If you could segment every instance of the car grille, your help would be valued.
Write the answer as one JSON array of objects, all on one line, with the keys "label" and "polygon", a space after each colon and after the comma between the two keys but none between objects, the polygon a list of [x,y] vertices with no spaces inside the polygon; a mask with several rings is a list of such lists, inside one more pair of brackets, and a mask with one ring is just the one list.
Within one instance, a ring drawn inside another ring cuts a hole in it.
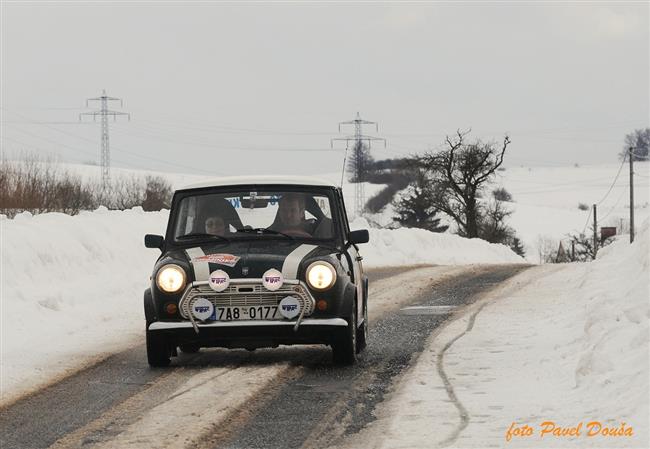
[{"label": "car grille", "polygon": [[281,300],[287,296],[294,296],[301,302],[301,306],[305,311],[304,316],[308,316],[313,313],[315,305],[315,301],[305,286],[301,284],[286,284],[276,291],[270,291],[263,287],[261,284],[231,284],[224,292],[216,292],[207,285],[201,285],[193,287],[186,291],[179,303],[179,309],[180,313],[184,318],[189,319],[189,311],[194,301],[201,297],[207,299],[216,307],[274,306],[277,306]]}]

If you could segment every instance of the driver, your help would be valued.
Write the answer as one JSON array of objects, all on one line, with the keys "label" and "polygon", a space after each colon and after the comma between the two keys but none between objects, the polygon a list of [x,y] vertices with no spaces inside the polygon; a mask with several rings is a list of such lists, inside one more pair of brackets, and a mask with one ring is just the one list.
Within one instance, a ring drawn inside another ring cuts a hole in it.
[{"label": "driver", "polygon": [[311,225],[305,218],[305,200],[304,196],[296,193],[288,193],[283,195],[279,202],[279,206],[276,218],[274,222],[269,228],[280,232],[304,234],[312,235],[310,231]]}]

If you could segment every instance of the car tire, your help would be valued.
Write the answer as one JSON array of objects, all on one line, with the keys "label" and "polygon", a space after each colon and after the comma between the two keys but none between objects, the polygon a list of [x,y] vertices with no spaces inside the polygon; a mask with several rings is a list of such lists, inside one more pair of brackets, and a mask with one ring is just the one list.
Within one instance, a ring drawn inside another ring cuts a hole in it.
[{"label": "car tire", "polygon": [[171,361],[171,349],[164,336],[147,330],[146,333],[146,340],[147,356],[148,362],[151,367],[168,367]]},{"label": "car tire", "polygon": [[184,344],[179,346],[181,352],[188,354],[192,354],[197,353],[200,351],[200,346],[197,344]]},{"label": "car tire", "polygon": [[366,348],[368,339],[368,317],[367,304],[364,300],[363,314],[364,318],[363,324],[357,329],[357,335],[356,350],[357,354],[362,352]]},{"label": "car tire", "polygon": [[357,332],[356,307],[353,305],[351,315],[347,318],[348,324],[343,331],[335,339],[332,345],[333,358],[333,362],[338,365],[351,365],[355,363],[357,359]]}]

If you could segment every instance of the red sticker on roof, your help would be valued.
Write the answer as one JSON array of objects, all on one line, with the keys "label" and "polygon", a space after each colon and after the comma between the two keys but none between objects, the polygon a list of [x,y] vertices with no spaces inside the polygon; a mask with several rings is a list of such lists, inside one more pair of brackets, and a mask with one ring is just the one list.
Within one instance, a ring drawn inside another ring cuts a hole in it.
[{"label": "red sticker on roof", "polygon": [[210,254],[191,259],[194,262],[202,262],[213,263],[227,266],[234,267],[240,259],[241,257],[230,254]]}]

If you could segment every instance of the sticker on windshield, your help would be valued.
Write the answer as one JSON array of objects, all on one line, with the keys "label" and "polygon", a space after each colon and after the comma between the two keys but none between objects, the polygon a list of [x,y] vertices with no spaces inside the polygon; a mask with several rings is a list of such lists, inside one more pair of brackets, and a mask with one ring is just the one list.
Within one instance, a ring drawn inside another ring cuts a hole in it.
[{"label": "sticker on windshield", "polygon": [[235,256],[231,254],[210,254],[191,259],[193,263],[198,262],[205,262],[223,265],[230,267],[234,267],[240,259],[240,256]]}]

